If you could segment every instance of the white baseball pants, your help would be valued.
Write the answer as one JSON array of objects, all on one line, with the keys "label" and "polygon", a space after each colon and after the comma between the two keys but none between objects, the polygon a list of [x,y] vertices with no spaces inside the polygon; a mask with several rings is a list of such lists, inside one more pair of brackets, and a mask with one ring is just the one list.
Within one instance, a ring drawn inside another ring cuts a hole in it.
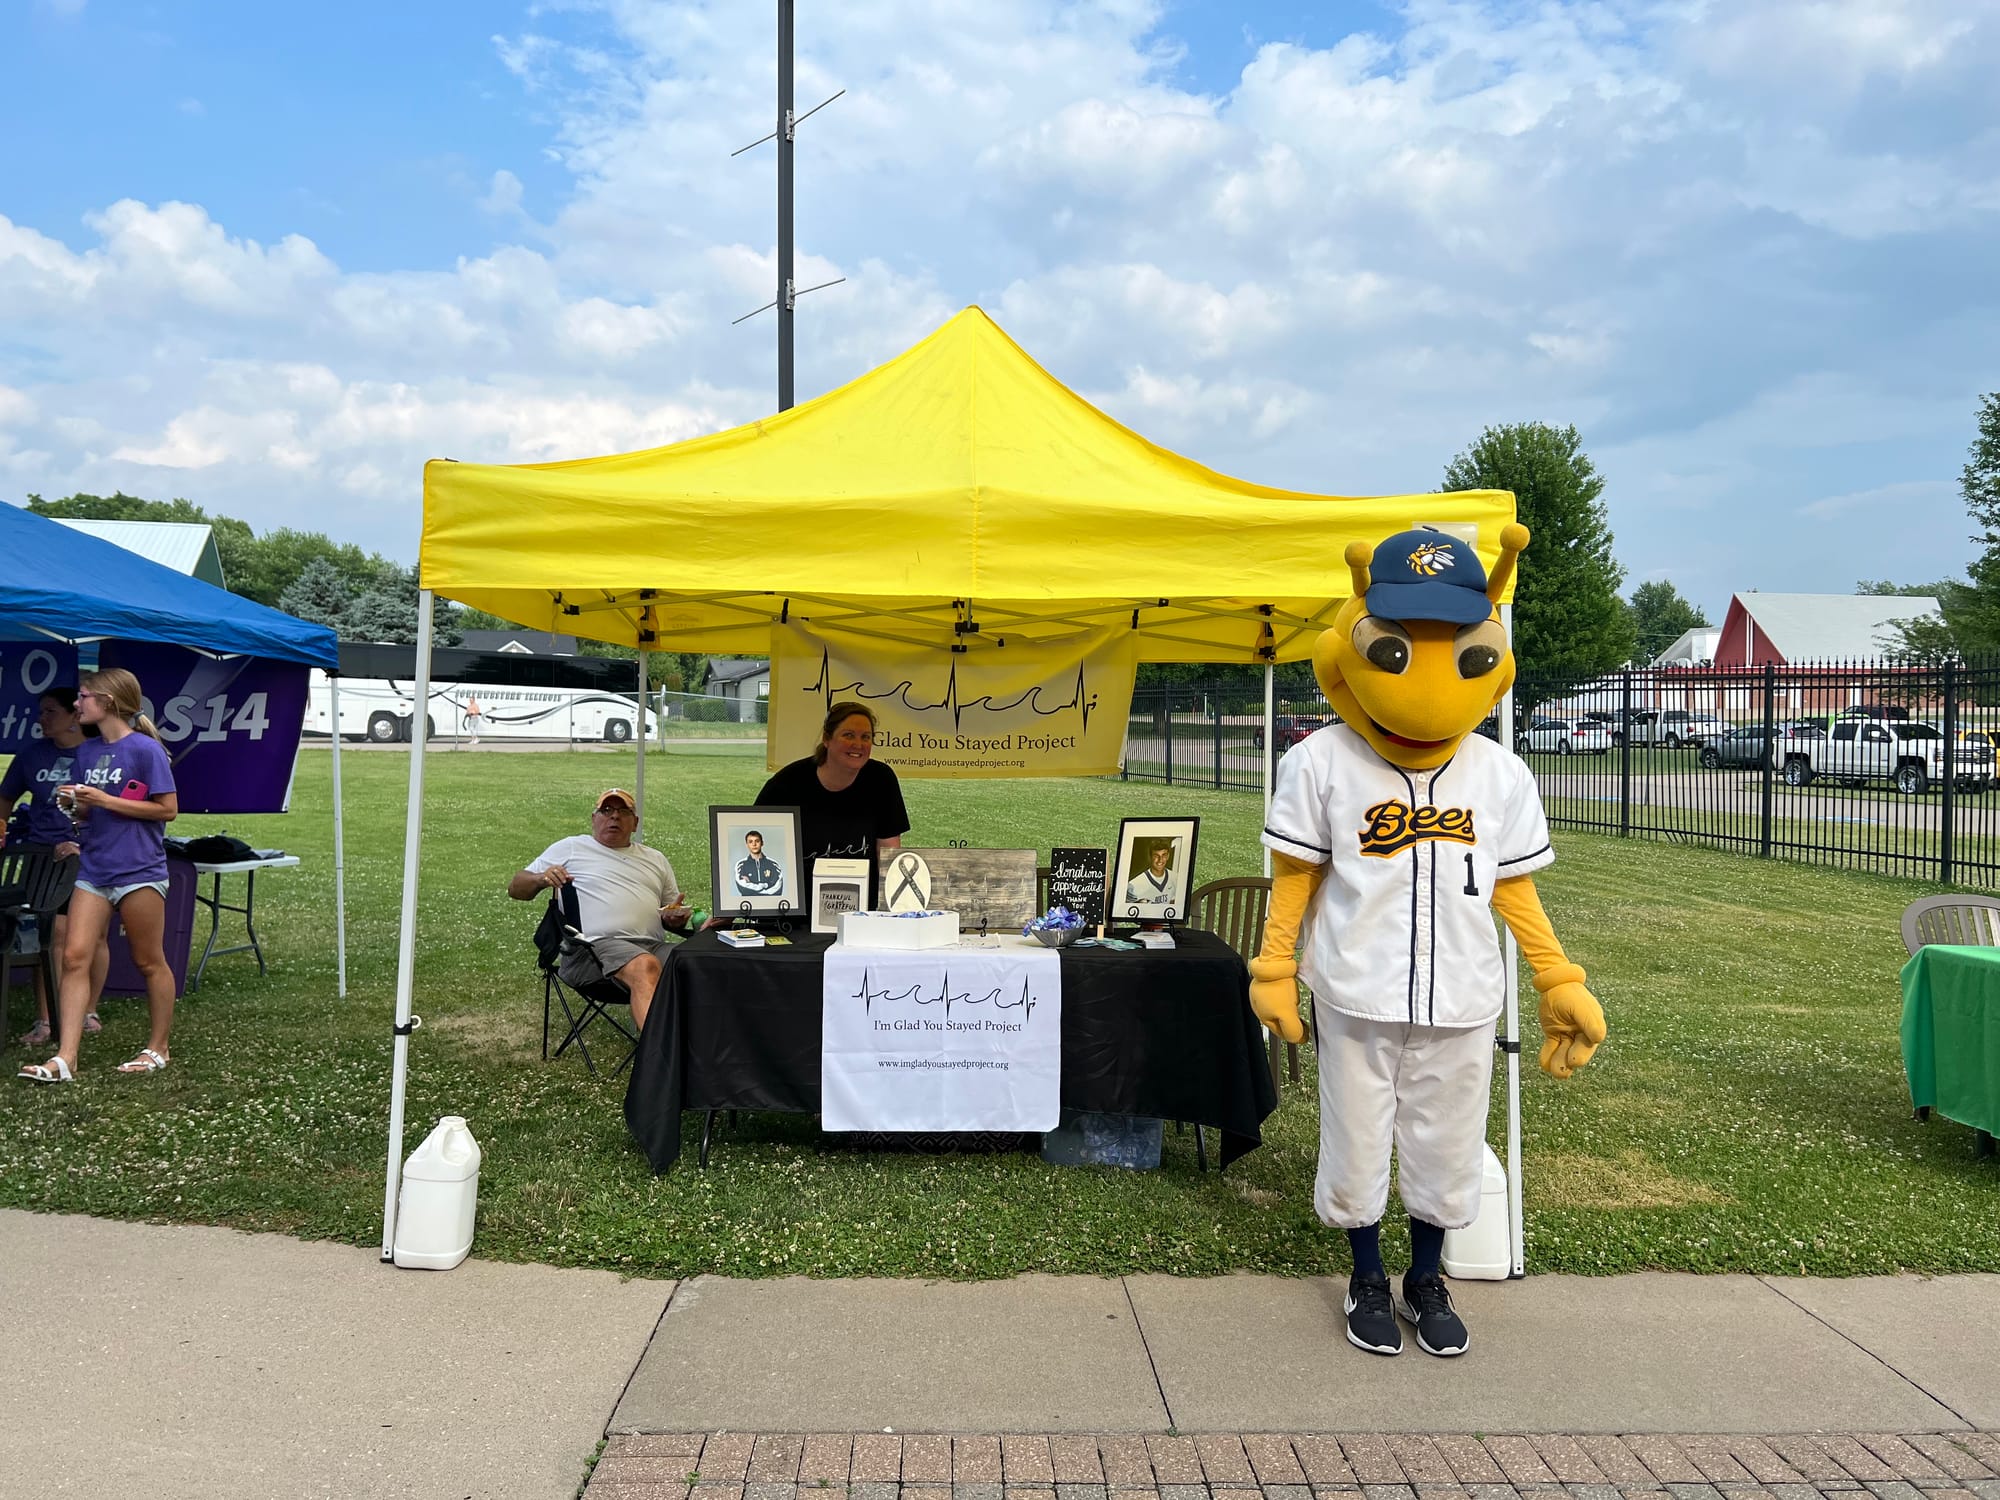
[{"label": "white baseball pants", "polygon": [[1313,1206],[1322,1223],[1340,1229],[1360,1228],[1380,1221],[1386,1208],[1393,1146],[1403,1204],[1412,1216],[1450,1230],[1470,1225],[1478,1211],[1494,1042],[1494,1024],[1447,1028],[1356,1018],[1316,1001],[1314,1010],[1322,1128]]}]

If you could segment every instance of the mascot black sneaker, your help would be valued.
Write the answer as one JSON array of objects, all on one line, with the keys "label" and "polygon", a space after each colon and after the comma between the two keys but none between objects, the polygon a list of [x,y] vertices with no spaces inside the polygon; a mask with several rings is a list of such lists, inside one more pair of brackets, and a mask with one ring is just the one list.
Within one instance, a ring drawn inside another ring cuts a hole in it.
[{"label": "mascot black sneaker", "polygon": [[1400,1354],[1403,1346],[1401,1331],[1397,1323],[1388,1278],[1380,1273],[1368,1276],[1357,1273],[1351,1277],[1345,1303],[1347,1338],[1356,1347],[1372,1353],[1391,1356]]},{"label": "mascot black sneaker", "polygon": [[1449,1292],[1441,1276],[1435,1274],[1422,1278],[1406,1275],[1403,1284],[1402,1313],[1415,1327],[1420,1348],[1434,1356],[1451,1357],[1464,1353],[1469,1343],[1468,1331],[1456,1312]]}]

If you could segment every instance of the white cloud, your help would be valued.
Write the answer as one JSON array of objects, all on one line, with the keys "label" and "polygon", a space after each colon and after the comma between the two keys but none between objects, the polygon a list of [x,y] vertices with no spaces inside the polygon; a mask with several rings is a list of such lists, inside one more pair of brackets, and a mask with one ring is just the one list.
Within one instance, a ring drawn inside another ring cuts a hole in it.
[{"label": "white cloud", "polygon": [[[1267,44],[1226,90],[1186,89],[1154,31],[1177,13],[1140,0],[857,0],[800,33],[799,104],[849,91],[800,130],[799,284],[849,278],[800,305],[800,394],[826,389],[900,350],[966,302],[983,301],[1050,371],[1155,439],[1244,477],[1350,493],[1423,490],[1488,422],[1577,422],[1601,469],[1626,562],[1715,604],[1755,557],[1762,587],[1840,585],[1864,573],[1936,577],[1961,555],[1951,498],[1929,477],[1956,469],[2000,327],[1986,265],[2000,220],[2000,13],[1950,0],[1405,0],[1394,28],[1321,47]],[[354,272],[298,234],[264,245],[184,202],[108,204],[68,243],[65,226],[0,221],[0,309],[15,353],[0,357],[8,475],[45,493],[115,484],[190,494],[264,524],[309,523],[409,554],[420,463],[429,456],[534,461],[662,442],[764,413],[772,402],[771,322],[730,323],[773,295],[771,150],[728,154],[770,128],[769,12],[750,5],[600,0],[592,46],[569,46],[533,16],[494,48],[543,115],[570,193],[536,192],[540,222],[526,214],[522,162],[487,179],[480,242],[448,268]],[[1901,515],[1921,522],[1879,539],[1862,528]]]}]

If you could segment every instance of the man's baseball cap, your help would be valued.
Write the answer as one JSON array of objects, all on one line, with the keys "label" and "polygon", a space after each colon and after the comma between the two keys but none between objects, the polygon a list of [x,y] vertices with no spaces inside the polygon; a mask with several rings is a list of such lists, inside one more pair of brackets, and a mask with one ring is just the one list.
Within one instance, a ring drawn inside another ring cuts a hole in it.
[{"label": "man's baseball cap", "polygon": [[636,815],[636,801],[629,792],[618,788],[612,788],[603,791],[593,804],[593,811],[602,810],[605,804],[614,800],[621,802]]},{"label": "man's baseball cap", "polygon": [[1438,530],[1420,528],[1394,534],[1380,543],[1373,554],[1365,603],[1369,614],[1388,620],[1433,620],[1470,625],[1489,618],[1493,609],[1486,595],[1487,576],[1475,550],[1459,538]]}]

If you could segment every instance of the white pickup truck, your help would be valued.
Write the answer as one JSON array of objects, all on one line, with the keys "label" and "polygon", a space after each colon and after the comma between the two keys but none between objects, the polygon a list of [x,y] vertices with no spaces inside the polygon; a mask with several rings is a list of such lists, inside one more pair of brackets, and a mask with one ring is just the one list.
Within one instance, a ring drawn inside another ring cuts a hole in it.
[{"label": "white pickup truck", "polygon": [[1953,754],[1939,726],[1919,721],[1867,719],[1835,722],[1828,736],[1784,741],[1783,779],[1791,786],[1803,786],[1820,779],[1854,785],[1888,781],[1905,794],[1920,796],[1949,778],[1957,788],[1979,792],[1996,784],[1995,751],[1990,744],[1962,741]]}]

